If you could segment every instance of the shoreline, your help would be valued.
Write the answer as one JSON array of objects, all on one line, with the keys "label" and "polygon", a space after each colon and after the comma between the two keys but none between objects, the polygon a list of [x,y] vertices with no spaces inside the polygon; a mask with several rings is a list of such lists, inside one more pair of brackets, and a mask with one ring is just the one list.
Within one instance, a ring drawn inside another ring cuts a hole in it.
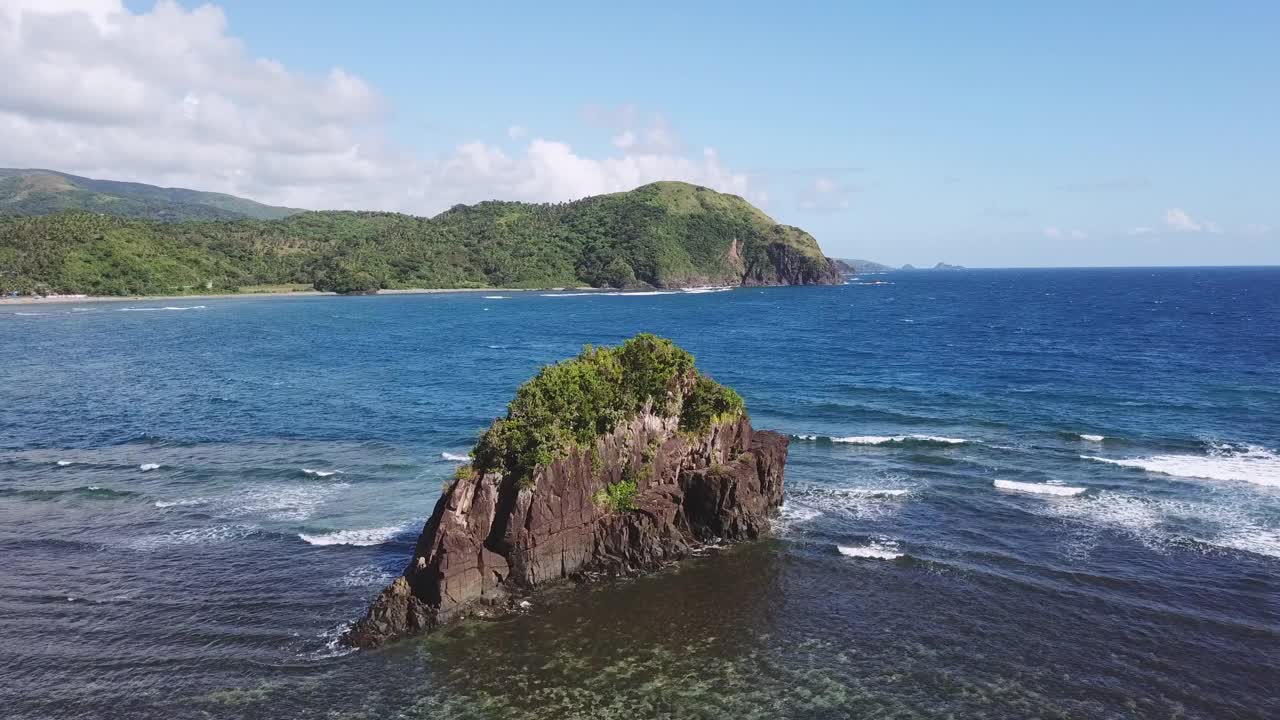
[{"label": "shoreline", "polygon": [[[77,303],[171,301],[176,300],[205,300],[247,298],[328,297],[347,297],[333,292],[310,290],[280,291],[173,295],[111,296],[71,296],[33,297],[29,296],[0,298],[0,307],[11,306]],[[353,295],[349,297],[372,297],[388,295],[440,294],[457,293],[492,292],[512,293],[517,292],[606,291],[606,289],[586,287],[568,288],[428,288],[384,289],[372,295]]]}]

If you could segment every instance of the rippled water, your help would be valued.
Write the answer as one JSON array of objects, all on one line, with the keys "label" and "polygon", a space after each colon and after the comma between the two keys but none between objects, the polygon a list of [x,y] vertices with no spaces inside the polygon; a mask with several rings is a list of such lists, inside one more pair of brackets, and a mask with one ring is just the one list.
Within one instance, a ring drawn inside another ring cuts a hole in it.
[{"label": "rippled water", "polygon": [[[868,275],[847,286],[625,296],[531,293],[137,302],[0,307],[0,700],[10,717],[487,718],[648,717],[843,718],[1275,718],[1280,706],[1280,270],[981,271]],[[340,653],[332,638],[402,566],[444,479],[522,379],[589,343],[615,343],[640,330],[668,335],[697,354],[700,365],[744,394],[756,425],[793,434],[786,500],[775,539],[712,551],[650,578],[554,590],[517,618],[470,622],[377,652]]]}]

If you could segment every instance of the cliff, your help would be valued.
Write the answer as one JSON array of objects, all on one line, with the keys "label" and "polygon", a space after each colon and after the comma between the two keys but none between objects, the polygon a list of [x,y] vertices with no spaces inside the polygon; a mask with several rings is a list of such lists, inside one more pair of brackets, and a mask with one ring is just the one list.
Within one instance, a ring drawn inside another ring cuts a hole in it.
[{"label": "cliff", "polygon": [[[544,584],[598,574],[615,575],[649,571],[683,557],[707,542],[751,540],[768,531],[771,512],[781,504],[788,438],[777,433],[754,431],[736,393],[697,373],[688,354],[664,340],[642,334],[617,348],[588,349],[579,358],[548,368],[518,391],[504,419],[497,420],[473,450],[474,463],[461,469],[437,502],[403,574],[381,592],[365,616],[342,637],[350,645],[368,647],[433,628],[482,607],[500,611]],[[526,425],[544,410],[559,412],[585,398],[604,401],[541,424]],[[594,430],[615,417],[607,432]]]}]

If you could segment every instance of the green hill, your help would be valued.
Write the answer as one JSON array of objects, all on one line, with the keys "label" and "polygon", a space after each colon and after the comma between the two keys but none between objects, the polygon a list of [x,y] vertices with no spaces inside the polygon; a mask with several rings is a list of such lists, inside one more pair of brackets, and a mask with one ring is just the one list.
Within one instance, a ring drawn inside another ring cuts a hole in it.
[{"label": "green hill", "polygon": [[0,212],[23,215],[42,215],[67,210],[82,210],[119,216],[169,221],[232,219],[277,219],[301,212],[297,209],[271,206],[230,195],[177,188],[163,188],[146,184],[94,179],[48,170],[0,168]]},{"label": "green hill", "polygon": [[510,287],[667,287],[839,283],[840,274],[813,237],[798,228],[780,225],[741,198],[680,182],[658,182],[629,191],[558,204],[487,202],[453,208],[433,218],[378,212],[303,212],[276,220],[193,221],[170,223],[77,212],[32,217],[0,216],[0,287],[11,290],[109,295],[228,291],[255,285],[302,283],[341,292],[393,288]]}]

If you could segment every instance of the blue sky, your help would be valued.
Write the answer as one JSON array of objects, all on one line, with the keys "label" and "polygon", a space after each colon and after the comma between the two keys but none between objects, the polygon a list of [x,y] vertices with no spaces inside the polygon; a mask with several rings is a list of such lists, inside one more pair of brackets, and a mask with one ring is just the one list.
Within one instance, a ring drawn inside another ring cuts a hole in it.
[{"label": "blue sky", "polygon": [[[693,158],[695,181],[720,182],[758,202],[777,220],[810,229],[830,254],[920,265],[942,261],[977,266],[1223,264],[1280,264],[1280,189],[1279,3],[897,3],[723,2],[619,4],[575,2],[515,3],[336,3],[222,0],[223,35],[242,42],[245,56],[276,60],[294,74],[322,77],[336,67],[359,78],[377,98],[376,119],[359,121],[387,157],[414,158],[416,172],[438,172],[470,142],[469,162],[485,165],[490,154],[518,173],[532,140],[543,138],[572,148],[568,163],[653,155],[651,167],[680,169],[679,158]],[[549,178],[545,186],[485,181],[468,169],[468,193],[509,191],[543,200],[595,187],[586,179]],[[415,195],[423,213],[448,181],[443,175]],[[152,2],[126,2],[126,9],[139,17],[155,11]],[[216,190],[245,175],[209,176]]]}]

